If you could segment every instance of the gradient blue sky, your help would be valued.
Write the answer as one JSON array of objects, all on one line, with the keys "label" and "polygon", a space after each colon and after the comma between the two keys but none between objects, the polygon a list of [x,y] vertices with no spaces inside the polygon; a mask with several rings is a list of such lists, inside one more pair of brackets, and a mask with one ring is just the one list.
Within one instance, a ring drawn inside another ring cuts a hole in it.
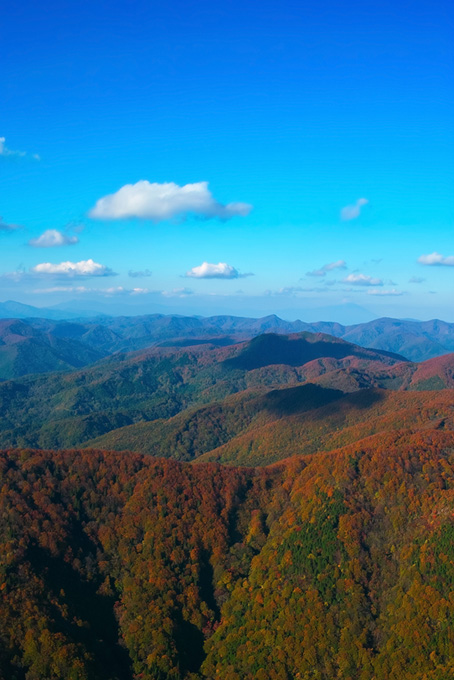
[{"label": "gradient blue sky", "polygon": [[[2,10],[0,153],[0,300],[13,299],[44,307],[64,303],[89,308],[114,305],[131,313],[166,309],[189,313],[278,314],[310,320],[315,315],[342,319],[342,308],[357,304],[371,315],[454,319],[454,47],[454,8],[448,0],[430,2],[247,2],[94,2],[8,3]],[[186,208],[178,186],[163,212],[159,185],[147,199],[146,217],[115,218],[113,210],[104,219],[88,214],[100,198],[143,180],[153,184],[174,183],[180,187],[207,181],[212,200],[195,211]],[[39,247],[53,235],[36,242],[49,229],[63,245]],[[223,206],[240,201],[253,209],[227,210]],[[367,200],[358,210],[341,212],[361,199]],[[92,277],[93,266],[80,264],[92,260],[103,267]],[[204,262],[222,267],[196,270]],[[75,263],[58,268],[36,266]]]}]

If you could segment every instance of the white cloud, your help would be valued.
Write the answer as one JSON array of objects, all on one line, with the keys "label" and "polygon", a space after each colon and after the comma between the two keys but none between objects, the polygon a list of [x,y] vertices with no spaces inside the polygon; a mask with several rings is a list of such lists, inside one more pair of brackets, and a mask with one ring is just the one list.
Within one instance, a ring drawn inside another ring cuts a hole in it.
[{"label": "white cloud", "polygon": [[361,212],[361,208],[369,202],[366,198],[359,198],[355,204],[349,205],[341,209],[341,219],[346,221],[358,218]]},{"label": "white cloud", "polygon": [[404,294],[402,291],[399,291],[395,289],[389,290],[379,290],[376,289],[367,291],[368,296],[369,295],[378,296],[400,296]]},{"label": "white cloud", "polygon": [[200,217],[211,218],[216,217],[223,220],[229,219],[235,216],[247,216],[252,209],[251,205],[244,203],[231,203],[224,205],[215,200],[208,188],[208,182],[201,182],[180,186],[172,182],[164,183],[151,183],[145,179],[133,184],[126,184],[115,193],[100,198],[89,212],[89,216],[96,219],[119,219],[138,218],[147,219],[158,222],[178,217],[184,217],[191,213]]},{"label": "white cloud", "polygon": [[431,266],[454,266],[454,256],[444,256],[436,252],[430,254],[422,255],[417,259],[420,264]]},{"label": "white cloud", "polygon": [[0,215],[0,231],[9,232],[15,231],[20,229],[22,228],[20,225],[7,223],[3,221],[3,219]]},{"label": "white cloud", "polygon": [[36,289],[31,292],[34,294],[46,294],[63,292],[72,293],[83,293],[92,292],[92,289],[87,288],[83,286],[52,286],[54,287]]},{"label": "white cloud", "polygon": [[42,263],[32,267],[30,271],[35,274],[42,275],[48,275],[74,277],[103,277],[117,275],[112,270],[104,265],[94,262],[92,259],[76,262],[66,261],[58,264],[46,263]]},{"label": "white cloud", "polygon": [[70,236],[54,229],[49,229],[45,231],[38,237],[30,240],[29,243],[32,247],[41,248],[55,247],[78,244],[79,240],[77,236]]},{"label": "white cloud", "polygon": [[144,269],[146,270],[139,271],[129,270],[128,272],[128,276],[132,278],[140,278],[151,277],[152,275],[152,271],[148,269]]},{"label": "white cloud", "polygon": [[382,286],[383,282],[381,279],[372,277],[362,274],[355,274],[353,273],[342,279],[343,283],[346,283],[357,286]]},{"label": "white cloud", "polygon": [[325,277],[327,272],[332,271],[336,269],[346,269],[346,262],[343,260],[338,260],[338,261],[330,263],[323,265],[320,269],[311,271],[312,272],[307,272],[306,276],[319,277]]},{"label": "white cloud", "polygon": [[146,288],[134,287],[130,292],[131,295],[138,295],[147,294],[151,292],[150,289]]},{"label": "white cloud", "polygon": [[175,297],[182,298],[187,297],[193,294],[193,290],[186,288],[176,288],[170,291],[162,291],[161,295],[162,294],[165,297]]},{"label": "white cloud", "polygon": [[217,264],[212,264],[204,261],[201,265],[194,267],[187,272],[185,276],[191,278],[206,278],[233,279],[242,278],[254,275],[251,273],[241,274],[232,266],[226,263],[220,262]]},{"label": "white cloud", "polygon": [[[28,156],[27,152],[23,151],[9,149],[6,145],[6,141],[5,137],[0,137],[0,157],[9,158],[22,158]],[[32,154],[31,157],[35,160],[40,160],[39,154]]]},{"label": "white cloud", "polygon": [[426,280],[423,278],[414,276],[409,279],[409,283],[413,283],[418,284],[422,283]]}]

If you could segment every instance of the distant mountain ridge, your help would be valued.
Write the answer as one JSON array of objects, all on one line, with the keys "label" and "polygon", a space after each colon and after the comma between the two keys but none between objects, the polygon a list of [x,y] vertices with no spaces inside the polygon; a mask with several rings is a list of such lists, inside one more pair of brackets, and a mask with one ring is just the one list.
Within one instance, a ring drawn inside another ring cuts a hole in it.
[{"label": "distant mountain ridge", "polygon": [[[144,316],[124,317],[99,317],[88,319],[21,318],[22,328],[18,335],[31,338],[28,343],[15,338],[21,345],[13,350],[14,341],[10,337],[7,348],[1,343],[2,331],[0,330],[0,380],[37,372],[42,373],[87,365],[110,354],[139,350],[154,346],[173,347],[187,347],[211,343],[218,346],[226,346],[245,341],[266,333],[282,334],[286,335],[304,332],[328,334],[363,347],[399,354],[412,361],[425,361],[454,351],[454,324],[438,320],[424,322],[384,318],[353,326],[346,326],[333,322],[308,323],[301,321],[286,321],[273,314],[259,319],[224,315],[211,317],[189,317],[174,315],[153,314]],[[0,329],[5,328],[6,320],[26,315],[30,310],[47,312],[16,303],[1,303],[0,308]],[[26,328],[34,329],[34,334]]]},{"label": "distant mountain ridge", "polygon": [[7,379],[33,373],[45,373],[78,368],[97,361],[107,355],[103,351],[92,347],[88,344],[68,337],[60,337],[56,334],[40,330],[18,319],[0,319],[0,378]]}]

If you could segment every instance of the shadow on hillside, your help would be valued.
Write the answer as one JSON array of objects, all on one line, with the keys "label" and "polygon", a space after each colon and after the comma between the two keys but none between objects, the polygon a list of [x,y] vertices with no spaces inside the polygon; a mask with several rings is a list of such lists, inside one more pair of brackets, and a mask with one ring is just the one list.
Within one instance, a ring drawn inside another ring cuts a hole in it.
[{"label": "shadow on hillside", "polygon": [[303,385],[289,388],[272,390],[263,397],[264,408],[270,412],[281,417],[294,415],[327,406],[319,417],[323,418],[338,410],[365,409],[369,408],[384,398],[383,393],[372,389],[365,389],[346,394],[338,389],[324,388],[316,384],[307,383]]},{"label": "shadow on hillside", "polygon": [[272,390],[263,397],[264,409],[276,415],[283,417],[293,415],[321,407],[336,401],[345,396],[343,392],[339,390],[322,387],[318,385],[311,383],[289,388]]},{"label": "shadow on hillside", "polygon": [[221,347],[237,344],[241,341],[228,336],[223,336],[216,338],[187,338],[163,341],[156,346],[161,347],[190,347],[200,345],[211,345]]},{"label": "shadow on hillside", "polygon": [[275,364],[282,364],[292,366],[300,366],[313,360],[328,357],[336,359],[341,359],[353,354],[359,357],[370,358],[370,352],[335,339],[329,340],[310,340],[304,337],[292,338],[270,333],[254,338],[238,356],[223,361],[225,368],[251,370]]},{"label": "shadow on hillside", "polygon": [[355,392],[344,394],[342,396],[336,403],[331,403],[327,404],[323,411],[314,416],[314,420],[318,419],[322,420],[336,413],[336,411],[366,410],[377,404],[385,399],[385,392],[374,389],[362,389]]},{"label": "shadow on hillside", "polygon": [[[93,662],[92,675],[100,680],[132,680],[133,676],[130,657],[126,649],[121,646],[119,626],[114,612],[116,597],[102,595],[97,591],[100,584],[97,578],[87,578],[66,561],[63,556],[54,555],[36,544],[29,546],[26,556],[35,572],[44,580],[44,592],[48,594],[50,625],[52,632],[62,632],[69,641],[82,645],[92,656]],[[77,545],[82,549],[86,561],[94,563],[96,548],[83,533],[79,526],[74,525],[71,532],[72,545]],[[67,615],[63,617],[57,601],[67,610]]]}]

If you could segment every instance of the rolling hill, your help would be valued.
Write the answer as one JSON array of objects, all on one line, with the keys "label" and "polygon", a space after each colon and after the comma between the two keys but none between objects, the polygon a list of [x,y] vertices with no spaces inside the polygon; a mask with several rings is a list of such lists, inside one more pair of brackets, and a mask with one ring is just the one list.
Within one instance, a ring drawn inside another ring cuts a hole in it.
[{"label": "rolling hill", "polygon": [[63,337],[44,331],[39,330],[31,325],[16,319],[0,320],[0,379],[7,379],[35,373],[44,373],[79,368],[97,361],[107,354],[103,351],[94,348],[73,338]]},{"label": "rolling hill", "polygon": [[285,336],[265,335],[249,342],[226,347],[218,347],[210,344],[186,348],[154,348],[141,352],[113,355],[92,366],[74,372],[49,374],[45,376],[29,376],[0,384],[0,441],[3,446],[28,446],[57,448],[75,446],[118,428],[140,422],[172,417],[181,411],[192,406],[221,400],[230,395],[249,388],[271,388],[281,385],[297,385],[315,377],[355,366],[358,370],[367,366],[383,370],[400,362],[399,356],[364,349],[335,338],[318,334],[304,334]]}]

